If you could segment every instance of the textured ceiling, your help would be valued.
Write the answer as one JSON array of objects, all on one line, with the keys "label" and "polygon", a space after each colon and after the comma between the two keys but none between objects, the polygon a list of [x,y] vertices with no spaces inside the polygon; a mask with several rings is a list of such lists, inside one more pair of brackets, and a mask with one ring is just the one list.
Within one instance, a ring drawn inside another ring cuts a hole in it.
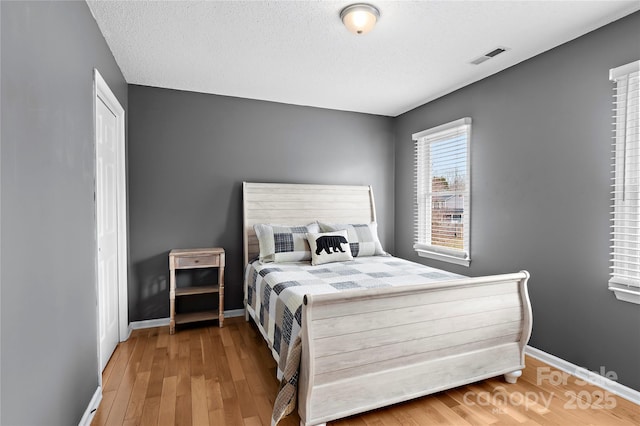
[{"label": "textured ceiling", "polygon": [[[395,116],[466,85],[495,73],[640,9],[640,1],[372,1],[381,11],[380,21],[371,33],[361,36],[350,34],[339,20],[339,13],[350,1],[88,1],[89,6],[128,83],[343,110]],[[510,48],[505,53],[479,65],[470,65],[470,61],[499,46]]]}]

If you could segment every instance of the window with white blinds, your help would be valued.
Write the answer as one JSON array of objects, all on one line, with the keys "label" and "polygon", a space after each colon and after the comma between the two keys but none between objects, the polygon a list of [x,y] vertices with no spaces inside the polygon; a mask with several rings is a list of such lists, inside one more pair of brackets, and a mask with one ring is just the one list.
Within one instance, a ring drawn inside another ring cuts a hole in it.
[{"label": "window with white blinds", "polygon": [[615,82],[614,105],[614,123],[613,146],[611,242],[611,277],[609,281],[609,289],[615,292],[617,299],[640,304],[640,138],[640,101],[640,60],[611,70],[609,79]]},{"label": "window with white blinds", "polygon": [[470,264],[469,248],[470,238],[470,182],[469,149],[471,126],[471,118],[465,118],[417,133],[412,136],[415,143],[415,229],[414,248],[420,256],[446,261],[466,266]]}]

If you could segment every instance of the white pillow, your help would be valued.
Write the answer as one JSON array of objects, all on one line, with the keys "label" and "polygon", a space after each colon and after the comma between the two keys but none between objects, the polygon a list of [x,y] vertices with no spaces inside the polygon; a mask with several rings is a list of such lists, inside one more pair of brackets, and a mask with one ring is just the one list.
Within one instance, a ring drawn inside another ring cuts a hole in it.
[{"label": "white pillow", "polygon": [[258,239],[260,251],[259,258],[260,263],[277,263],[302,261],[311,259],[311,253],[306,234],[320,231],[318,224],[316,222],[306,225],[299,226],[264,224],[257,224],[253,226]]},{"label": "white pillow", "polygon": [[351,250],[353,257],[358,257],[380,255],[386,254],[382,247],[377,234],[377,223],[373,222],[368,224],[334,224],[319,222],[320,227],[322,232],[328,232],[340,230],[346,230]]},{"label": "white pillow", "polygon": [[311,261],[312,265],[318,265],[326,263],[353,260],[350,248],[346,230],[327,233],[306,233],[311,251]]}]

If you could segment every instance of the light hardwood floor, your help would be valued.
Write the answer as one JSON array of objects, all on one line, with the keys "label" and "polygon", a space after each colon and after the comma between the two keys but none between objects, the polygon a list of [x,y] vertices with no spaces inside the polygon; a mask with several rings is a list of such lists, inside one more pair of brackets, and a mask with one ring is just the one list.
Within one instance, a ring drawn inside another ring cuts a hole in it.
[{"label": "light hardwood floor", "polygon": [[[240,426],[269,425],[272,405],[279,385],[275,377],[275,362],[255,326],[241,318],[233,318],[226,321],[223,329],[216,326],[178,329],[175,335],[169,335],[169,326],[134,331],[129,339],[118,346],[103,373],[103,398],[91,425],[236,425]],[[640,425],[640,406],[569,376],[562,377],[560,372],[528,356],[527,367],[516,385],[506,384],[502,378],[488,380],[330,423],[337,426],[360,425],[382,426],[443,424],[448,425]],[[299,425],[299,417],[295,414],[283,419],[281,426]]]}]

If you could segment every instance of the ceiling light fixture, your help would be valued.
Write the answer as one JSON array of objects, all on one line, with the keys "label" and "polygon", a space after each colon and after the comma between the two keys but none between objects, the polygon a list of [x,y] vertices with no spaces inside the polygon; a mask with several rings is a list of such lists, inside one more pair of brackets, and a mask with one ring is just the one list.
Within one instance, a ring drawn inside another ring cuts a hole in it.
[{"label": "ceiling light fixture", "polygon": [[358,35],[367,33],[372,30],[380,16],[380,13],[378,9],[370,4],[359,3],[357,4],[353,4],[346,7],[340,12],[340,17],[347,29],[351,32]]}]

